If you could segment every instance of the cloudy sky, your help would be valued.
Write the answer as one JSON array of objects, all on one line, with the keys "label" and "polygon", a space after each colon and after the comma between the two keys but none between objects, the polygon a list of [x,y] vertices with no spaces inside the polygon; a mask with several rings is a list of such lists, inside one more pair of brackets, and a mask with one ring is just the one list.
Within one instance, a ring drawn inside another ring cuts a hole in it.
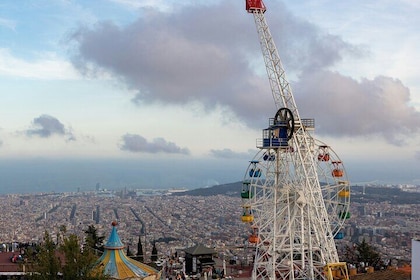
[{"label": "cloudy sky", "polygon": [[[253,17],[245,11],[245,1],[186,0],[182,1],[92,0],[33,0],[21,1],[0,1],[0,117],[0,193],[27,188],[35,191],[94,186],[98,182],[105,186],[184,187],[198,187],[241,180],[249,161],[256,152],[256,140],[276,111],[266,75]],[[420,183],[420,38],[418,34],[420,1],[388,0],[372,3],[360,0],[340,1],[326,0],[266,1],[266,17],[281,57],[302,118],[316,119],[316,137],[329,144],[342,159],[352,182]]]}]

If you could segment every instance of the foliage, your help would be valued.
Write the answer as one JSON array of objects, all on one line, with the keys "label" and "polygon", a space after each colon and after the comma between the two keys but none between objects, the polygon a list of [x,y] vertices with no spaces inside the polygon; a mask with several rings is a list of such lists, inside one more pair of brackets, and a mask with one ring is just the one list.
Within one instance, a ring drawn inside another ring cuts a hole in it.
[{"label": "foliage", "polygon": [[[77,236],[73,234],[67,236],[65,235],[61,236],[60,243],[62,243],[58,246],[54,243],[49,233],[46,230],[44,237],[43,243],[37,247],[37,251],[29,261],[29,268],[33,273],[29,273],[28,278],[35,280],[54,280],[58,279],[71,280],[77,279],[84,280],[104,280],[109,278],[103,275],[103,271],[96,267],[95,264],[98,258],[94,253],[94,250],[90,248],[86,248],[82,249],[82,247]],[[65,230],[61,230],[61,234],[65,232]]]},{"label": "foliage", "polygon": [[36,249],[37,252],[30,261],[28,265],[31,271],[35,271],[38,273],[31,274],[29,279],[40,280],[56,280],[58,275],[59,275],[61,266],[59,257],[56,256],[56,246],[51,237],[49,233],[45,231],[42,244],[38,245]]},{"label": "foliage", "polygon": [[139,235],[138,245],[137,247],[137,251],[138,261],[143,262],[144,262],[144,256],[143,249],[141,241],[141,236]]},{"label": "foliage", "polygon": [[89,248],[103,252],[103,242],[105,237],[103,236],[99,236],[97,232],[97,230],[94,225],[89,225],[88,229],[85,231],[86,237],[86,246]]},{"label": "foliage", "polygon": [[156,243],[154,241],[152,250],[151,255],[151,260],[152,262],[157,261],[158,257],[158,252],[156,247]]},{"label": "foliage", "polygon": [[357,245],[358,259],[359,262],[363,262],[368,265],[371,266],[375,267],[379,266],[381,262],[381,258],[378,252],[370,245],[363,239],[361,243]]},{"label": "foliage", "polygon": [[344,255],[345,261],[349,263],[356,264],[364,263],[365,265],[372,266],[376,268],[380,268],[383,264],[380,254],[374,249],[374,247],[369,244],[363,239],[361,243],[355,244],[353,247],[347,246],[346,247]]},{"label": "foliage", "polygon": [[64,254],[65,258],[65,262],[62,268],[63,275],[63,279],[65,280],[82,279],[86,280],[101,279],[107,279],[100,274],[96,275],[93,272],[94,266],[97,258],[91,249],[81,250],[81,246],[78,239],[76,235],[71,235],[63,239],[65,243],[60,247],[60,251]]},{"label": "foliage", "polygon": [[126,256],[130,256],[129,257],[133,256],[133,254],[130,249],[130,248],[129,244],[127,247]]},{"label": "foliage", "polygon": [[[385,201],[389,201],[390,203],[395,205],[408,204],[420,204],[420,193],[410,192],[406,192],[399,188],[390,187],[373,186],[365,189],[364,195],[362,195],[364,187],[360,186],[352,186],[352,201],[356,202],[365,203],[372,201],[373,202],[381,203]],[[353,189],[355,191],[353,194]]]}]

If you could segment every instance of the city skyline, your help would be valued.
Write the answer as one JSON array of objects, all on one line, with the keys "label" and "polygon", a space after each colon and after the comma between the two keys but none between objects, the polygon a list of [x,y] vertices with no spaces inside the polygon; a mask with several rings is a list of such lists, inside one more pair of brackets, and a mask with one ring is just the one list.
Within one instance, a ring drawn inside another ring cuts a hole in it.
[{"label": "city skyline", "polygon": [[[0,185],[0,193],[20,190],[52,190],[63,184],[74,189],[79,186],[93,186],[98,182],[105,186],[200,187],[241,180],[248,164],[256,152],[255,142],[276,111],[270,90],[253,18],[245,10],[245,1],[149,1],[107,0],[90,2],[41,0],[17,4],[13,1],[3,1],[0,5],[0,97],[0,173],[3,179]],[[341,3],[331,1],[266,1],[266,16],[302,117],[315,118],[317,138],[331,146],[344,162],[351,182],[382,182],[420,184],[420,83],[418,66],[420,41],[416,28],[419,24],[420,4],[402,0],[394,0],[372,4],[354,0]]]}]

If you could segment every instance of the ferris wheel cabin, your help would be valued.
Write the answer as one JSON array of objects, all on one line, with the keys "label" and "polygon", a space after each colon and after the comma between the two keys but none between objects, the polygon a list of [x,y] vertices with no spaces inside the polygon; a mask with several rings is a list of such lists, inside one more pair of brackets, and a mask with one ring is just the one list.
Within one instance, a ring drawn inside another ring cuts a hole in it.
[{"label": "ferris wheel cabin", "polygon": [[330,154],[329,156],[328,146],[324,145],[323,145],[319,146],[319,148],[318,161],[322,161],[327,162],[330,160]]},{"label": "ferris wheel cabin", "polygon": [[250,206],[243,206],[243,214],[241,218],[241,221],[245,223],[249,223],[253,222],[254,218],[252,211]]},{"label": "ferris wheel cabin", "polygon": [[247,180],[243,182],[243,184],[241,194],[241,198],[244,199],[250,199],[254,196],[252,191],[250,187],[251,182],[248,180]]},{"label": "ferris wheel cabin", "polygon": [[254,244],[258,243],[260,239],[259,240],[258,233],[258,227],[254,226],[252,228],[252,233],[249,237],[248,239],[249,243]]},{"label": "ferris wheel cabin", "polygon": [[342,166],[342,162],[340,161],[332,161],[333,166],[334,164],[334,170],[333,168],[332,175],[335,177],[343,177],[344,173]]}]

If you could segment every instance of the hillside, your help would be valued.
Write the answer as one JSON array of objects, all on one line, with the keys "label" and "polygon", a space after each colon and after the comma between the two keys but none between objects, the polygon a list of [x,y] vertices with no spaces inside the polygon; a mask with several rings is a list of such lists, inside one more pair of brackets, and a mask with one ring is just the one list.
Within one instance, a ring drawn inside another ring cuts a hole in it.
[{"label": "hillside", "polygon": [[[355,202],[365,203],[368,202],[378,202],[389,201],[394,204],[416,204],[420,203],[420,193],[402,191],[402,190],[396,187],[391,187],[373,186],[365,187],[365,192],[363,195],[363,187],[359,186],[351,186],[351,200]],[[242,188],[242,183],[240,180],[239,182],[217,185],[211,187],[194,189],[179,193],[174,193],[173,195],[183,196],[181,195],[202,196],[225,195],[235,197],[240,197],[240,193]]]},{"label": "hillside", "polygon": [[242,182],[240,181],[241,182],[236,182],[232,183],[217,185],[210,187],[194,189],[179,193],[173,193],[174,196],[178,195],[179,196],[185,195],[196,196],[204,196],[223,195],[235,197],[240,197],[240,193],[242,188]]}]

